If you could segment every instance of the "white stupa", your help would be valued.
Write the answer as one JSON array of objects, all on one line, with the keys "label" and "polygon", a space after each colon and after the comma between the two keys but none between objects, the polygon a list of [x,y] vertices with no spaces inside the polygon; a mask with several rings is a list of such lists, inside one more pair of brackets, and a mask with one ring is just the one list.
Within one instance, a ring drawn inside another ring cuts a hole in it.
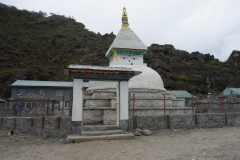
[{"label": "white stupa", "polygon": [[[147,47],[139,38],[129,27],[127,13],[124,7],[122,18],[122,27],[117,35],[115,39],[106,53],[106,56],[109,60],[109,67],[121,67],[130,68],[134,70],[143,72],[139,75],[134,77],[129,80],[129,90],[135,89],[139,90],[143,90],[166,91],[164,87],[162,79],[158,73],[152,69],[147,66],[143,61],[143,57],[146,53]],[[116,84],[111,82],[95,81],[90,81],[88,91],[101,90],[116,89]]]}]

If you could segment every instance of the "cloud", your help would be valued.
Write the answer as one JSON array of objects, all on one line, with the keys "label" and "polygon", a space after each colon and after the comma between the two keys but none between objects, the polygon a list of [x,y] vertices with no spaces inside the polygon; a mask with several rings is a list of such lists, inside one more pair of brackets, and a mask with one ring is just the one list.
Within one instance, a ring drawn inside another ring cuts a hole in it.
[{"label": "cloud", "polygon": [[2,3],[15,6],[20,9],[24,9],[38,11],[40,10],[49,13],[50,12],[67,16],[73,16],[77,21],[85,24],[86,28],[95,32],[99,32],[102,34],[113,32],[117,34],[121,27],[121,20],[122,8],[125,6],[128,12],[130,27],[140,38],[148,46],[153,43],[164,44],[173,44],[178,49],[185,50],[189,52],[198,51],[205,54],[207,53],[214,54],[215,58],[219,58],[221,61],[225,61],[233,50],[240,50],[239,39],[240,36],[238,30],[240,27],[240,8],[239,10],[240,0],[233,0],[229,1],[225,0],[203,0],[199,1],[187,0],[124,0],[119,1],[107,0],[86,0],[88,1],[70,0],[66,1],[62,0],[20,0],[0,0]]}]

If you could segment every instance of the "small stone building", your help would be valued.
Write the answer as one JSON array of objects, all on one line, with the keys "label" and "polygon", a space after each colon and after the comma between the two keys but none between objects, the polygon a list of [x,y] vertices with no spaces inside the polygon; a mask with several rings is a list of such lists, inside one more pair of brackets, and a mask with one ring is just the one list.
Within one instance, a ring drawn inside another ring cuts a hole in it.
[{"label": "small stone building", "polygon": [[193,101],[195,100],[193,99],[198,99],[200,98],[191,94],[185,90],[168,90],[170,91],[166,91],[173,94],[176,96],[176,99],[184,99],[185,101],[185,106],[187,107],[191,107],[192,100]]}]

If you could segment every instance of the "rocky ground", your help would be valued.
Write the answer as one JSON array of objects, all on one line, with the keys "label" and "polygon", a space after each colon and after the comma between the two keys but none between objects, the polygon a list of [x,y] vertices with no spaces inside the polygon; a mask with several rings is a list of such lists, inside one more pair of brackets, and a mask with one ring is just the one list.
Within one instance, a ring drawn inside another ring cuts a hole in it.
[{"label": "rocky ground", "polygon": [[17,134],[14,136],[8,136],[6,130],[0,130],[0,159],[13,159],[15,160],[22,159],[26,160],[31,159],[69,159],[67,160],[76,159],[88,159],[92,160],[111,159],[117,160],[128,159],[135,159],[139,160],[144,159],[152,160],[156,159],[161,160],[203,160],[201,159],[213,160],[217,159],[224,160],[240,160],[240,127],[226,127],[224,128],[201,129],[181,130],[163,130],[155,132],[149,136],[140,136],[133,140],[98,141],[80,143],[66,144],[64,139],[55,139],[24,134]]}]

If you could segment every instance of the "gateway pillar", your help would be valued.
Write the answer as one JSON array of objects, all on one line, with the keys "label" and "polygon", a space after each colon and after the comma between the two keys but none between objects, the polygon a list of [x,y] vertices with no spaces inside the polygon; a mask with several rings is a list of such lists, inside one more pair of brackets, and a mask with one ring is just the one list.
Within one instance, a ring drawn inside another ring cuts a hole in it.
[{"label": "gateway pillar", "polygon": [[79,134],[81,134],[81,128],[83,116],[82,117],[83,107],[83,93],[82,89],[83,85],[83,79],[73,79],[73,99],[72,116],[72,133]]},{"label": "gateway pillar", "polygon": [[128,98],[128,82],[126,81],[121,81],[120,84],[119,91],[120,105],[119,103],[120,107],[120,121],[119,125],[122,130],[127,131],[128,131],[129,125],[129,115],[128,100],[129,96]]}]

